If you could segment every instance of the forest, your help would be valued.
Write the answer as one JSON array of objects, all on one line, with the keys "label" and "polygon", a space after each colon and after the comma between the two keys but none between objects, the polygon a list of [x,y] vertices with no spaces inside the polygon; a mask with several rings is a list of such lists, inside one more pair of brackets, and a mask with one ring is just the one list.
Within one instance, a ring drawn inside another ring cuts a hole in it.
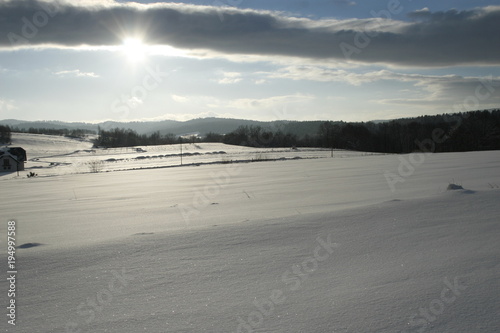
[{"label": "forest", "polygon": [[155,132],[149,135],[145,134],[140,134],[130,129],[117,128],[109,130],[104,130],[99,128],[97,137],[94,141],[94,147],[110,148],[113,147],[127,147],[143,145],[164,145],[178,143],[180,139],[172,134],[162,135],[158,132]]},{"label": "forest", "polygon": [[41,127],[39,128],[31,127],[27,129],[21,129],[17,127],[11,127],[7,126],[11,132],[26,133],[34,134],[55,135],[70,137],[75,138],[80,138],[84,137],[89,134],[96,134],[96,132],[92,130],[84,129],[76,129],[58,128],[60,129],[53,128],[49,128]]},{"label": "forest", "polygon": [[0,144],[5,144],[10,143],[11,139],[11,130],[9,126],[0,125]]},{"label": "forest", "polygon": [[292,133],[284,132],[280,127],[267,129],[253,126],[243,126],[232,132],[222,136],[222,143],[258,147],[320,147],[384,153],[409,153],[422,150],[422,143],[432,139],[435,147],[432,151],[439,152],[472,151],[481,150],[495,150],[500,149],[500,110],[485,110],[461,113],[393,120],[386,122],[370,122],[354,123],[326,121],[320,124],[316,133],[307,134],[300,137]]},{"label": "forest", "polygon": [[[139,134],[132,129],[117,128],[105,130],[99,127],[97,135],[93,142],[95,147],[109,148],[148,145],[159,145],[194,142],[219,142],[227,144],[266,148],[291,147],[317,147],[386,153],[409,153],[422,150],[424,142],[433,141],[433,152],[456,152],[463,151],[500,150],[500,109],[487,110],[399,119],[388,121],[368,122],[318,121],[287,121],[273,122],[262,125],[243,125],[228,133],[209,132],[203,135],[194,135],[180,136],[169,133],[163,135],[158,131],[148,134]],[[84,129],[67,129],[29,128],[28,133],[82,137],[88,134],[96,134],[92,131]],[[12,133],[20,130],[8,126],[0,125],[0,143],[10,143]]]},{"label": "forest", "polygon": [[[315,130],[310,130],[311,122],[276,122],[271,126],[241,126],[229,133],[223,134],[210,132],[202,136],[179,137],[172,134],[162,135],[158,132],[140,135],[133,130],[116,128],[111,130],[99,130],[98,136],[94,143],[95,147],[124,147],[128,146],[172,144],[182,142],[221,142],[226,144],[265,148],[292,147],[321,147],[335,149],[343,149],[372,152],[391,153],[409,153],[422,150],[422,143],[433,140],[433,152],[445,152],[487,150],[495,150],[500,149],[500,110],[485,110],[461,113],[400,119],[388,121],[355,123],[326,121],[318,122]],[[304,133],[301,124],[308,127],[309,133],[299,135],[298,132]]]}]

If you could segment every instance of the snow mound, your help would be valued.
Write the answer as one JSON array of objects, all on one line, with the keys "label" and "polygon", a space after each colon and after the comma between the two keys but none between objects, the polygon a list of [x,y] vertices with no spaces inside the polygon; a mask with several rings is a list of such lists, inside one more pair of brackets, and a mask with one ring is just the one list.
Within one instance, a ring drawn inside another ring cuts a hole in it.
[{"label": "snow mound", "polygon": [[17,247],[21,249],[26,249],[39,246],[43,245],[44,244],[36,243],[26,243],[24,244],[23,244]]},{"label": "snow mound", "polygon": [[447,190],[461,190],[465,189],[460,185],[458,185],[456,184],[450,183],[447,188]]}]

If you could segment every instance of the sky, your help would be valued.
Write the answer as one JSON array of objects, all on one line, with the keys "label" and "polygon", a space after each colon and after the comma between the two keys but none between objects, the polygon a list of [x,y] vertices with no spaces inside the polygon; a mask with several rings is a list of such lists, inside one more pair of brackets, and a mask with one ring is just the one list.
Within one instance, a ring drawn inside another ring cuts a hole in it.
[{"label": "sky", "polygon": [[367,121],[497,108],[500,103],[500,1],[358,0],[227,0],[171,1],[59,0],[0,0],[0,119],[47,120],[98,122],[102,121],[181,120],[209,117],[239,118],[268,121],[279,120],[326,120]]}]

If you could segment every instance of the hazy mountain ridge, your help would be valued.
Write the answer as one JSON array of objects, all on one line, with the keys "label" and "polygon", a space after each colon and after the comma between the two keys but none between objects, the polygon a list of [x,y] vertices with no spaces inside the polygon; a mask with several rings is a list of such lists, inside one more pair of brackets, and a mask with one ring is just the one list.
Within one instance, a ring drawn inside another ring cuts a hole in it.
[{"label": "hazy mountain ridge", "polygon": [[322,121],[290,121],[282,120],[270,122],[240,119],[218,118],[200,118],[192,120],[182,121],[169,120],[157,121],[135,122],[125,122],[109,121],[98,123],[72,122],[52,121],[28,121],[13,119],[0,120],[0,124],[9,126],[14,129],[27,130],[30,128],[73,129],[81,129],[97,131],[99,127],[103,129],[123,128],[132,130],[140,134],[151,134],[158,131],[163,135],[171,133],[177,135],[193,134],[198,133],[202,135],[206,134],[210,132],[221,134],[229,133],[241,126],[258,126],[275,130],[281,130],[284,132],[290,132],[302,136],[306,134],[313,134],[317,132]]},{"label": "hazy mountain ridge", "polygon": [[[384,122],[300,121],[277,120],[268,122],[251,120],[223,118],[199,118],[182,122],[173,120],[141,122],[122,122],[108,121],[94,124],[79,122],[70,123],[58,121],[23,121],[10,119],[0,121],[0,125],[9,125],[12,131],[35,129],[91,130],[97,132],[99,128],[108,131],[116,129],[132,130],[139,136],[167,137],[169,133],[178,136],[205,135],[212,133],[225,135],[225,143],[248,145],[249,138],[259,145],[276,147],[300,146],[331,147],[345,149],[382,152],[399,153],[411,152],[420,149],[417,143],[435,136],[435,130],[442,132],[444,139],[436,151],[500,150],[500,108],[460,113],[431,115],[390,120]],[[280,138],[276,143],[271,137]]]}]

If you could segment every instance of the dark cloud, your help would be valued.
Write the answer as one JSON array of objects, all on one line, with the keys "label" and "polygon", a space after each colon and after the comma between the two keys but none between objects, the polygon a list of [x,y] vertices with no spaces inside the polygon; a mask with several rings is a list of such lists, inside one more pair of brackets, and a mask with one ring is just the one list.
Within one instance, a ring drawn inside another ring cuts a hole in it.
[{"label": "dark cloud", "polygon": [[355,1],[345,0],[333,0],[333,3],[337,5],[342,5],[355,6],[356,4],[356,2]]},{"label": "dark cloud", "polygon": [[52,5],[34,0],[0,1],[0,47],[10,49],[27,43],[33,46],[48,44],[67,47],[75,47],[81,45],[101,46],[121,44],[124,36],[143,34],[152,44],[167,44],[175,47],[189,49],[210,49],[221,53],[290,56],[320,59],[347,59],[368,63],[384,63],[417,66],[438,66],[460,64],[500,64],[500,7],[490,7],[465,11],[452,11],[433,13],[425,9],[408,15],[417,21],[405,22],[372,19],[366,21],[367,30],[359,29],[359,23],[363,20],[329,21],[315,21],[286,17],[273,13],[222,7],[171,5],[122,5],[98,6]]},{"label": "dark cloud", "polygon": [[455,21],[456,22],[462,22],[473,17],[478,14],[478,10],[459,11],[455,9],[451,9],[451,10],[433,13],[426,7],[420,10],[415,11],[408,14],[408,17],[412,18],[432,20],[432,21],[451,22]]},{"label": "dark cloud", "polygon": [[432,17],[432,13],[430,11],[427,7],[424,8],[420,10],[417,10],[408,14],[408,17],[415,20],[424,19],[428,19]]}]

